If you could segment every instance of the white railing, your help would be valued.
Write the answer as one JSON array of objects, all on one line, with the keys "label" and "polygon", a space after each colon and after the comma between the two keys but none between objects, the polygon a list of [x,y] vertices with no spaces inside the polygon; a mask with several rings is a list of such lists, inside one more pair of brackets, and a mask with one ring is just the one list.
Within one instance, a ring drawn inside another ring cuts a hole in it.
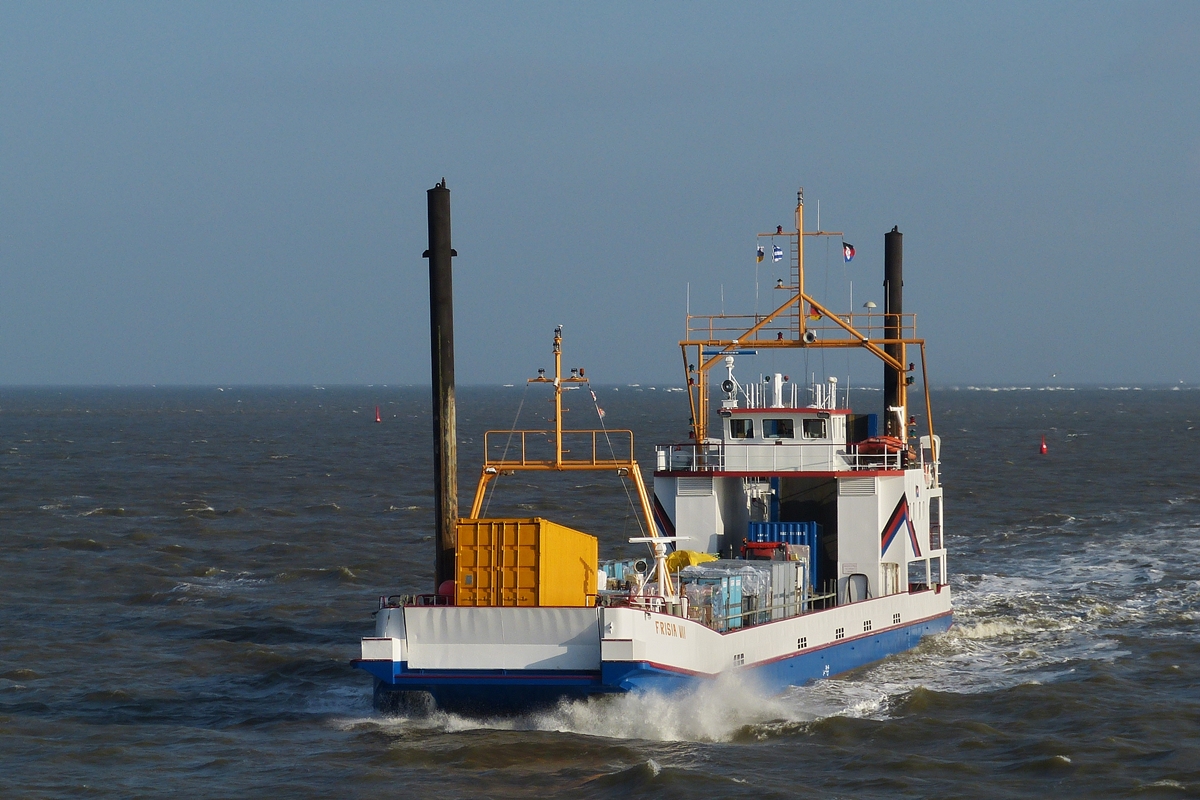
[{"label": "white railing", "polygon": [[855,445],[850,445],[850,451],[841,455],[851,470],[871,470],[884,469],[897,470],[903,468],[902,452],[875,454],[860,454]]},{"label": "white railing", "polygon": [[[801,388],[791,381],[782,383],[778,399],[780,404],[776,405],[775,384],[768,381],[740,385],[741,394],[745,400],[745,408],[752,409],[775,408],[798,409],[838,409],[838,389],[835,382],[816,382],[807,388],[807,400],[801,401]],[[843,399],[842,407],[847,407]]]},{"label": "white railing", "polygon": [[833,445],[781,441],[777,443],[732,445],[725,448],[725,469],[734,471],[779,470],[839,470],[847,468],[839,457],[839,450]]},{"label": "white railing", "polygon": [[799,388],[796,384],[789,382],[785,383],[782,388],[779,407],[775,405],[774,390],[773,384],[760,382],[741,385],[741,390],[746,402],[746,408],[782,408],[795,409],[805,407],[799,400]]},{"label": "white railing", "polygon": [[725,470],[724,445],[716,443],[701,445],[692,444],[662,445],[656,446],[656,471],[715,471]]},{"label": "white railing", "polygon": [[794,443],[782,443],[776,444],[728,444],[724,443],[661,445],[656,448],[656,472],[671,471],[820,471],[902,469],[902,453],[860,454],[854,444],[844,449],[838,445]]}]

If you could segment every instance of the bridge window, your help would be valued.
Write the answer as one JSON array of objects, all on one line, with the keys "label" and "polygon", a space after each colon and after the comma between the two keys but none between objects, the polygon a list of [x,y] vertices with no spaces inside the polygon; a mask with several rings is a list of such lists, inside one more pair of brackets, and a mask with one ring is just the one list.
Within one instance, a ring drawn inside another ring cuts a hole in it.
[{"label": "bridge window", "polygon": [[763,437],[769,439],[790,439],[794,438],[794,421],[789,418],[785,419],[763,419]]},{"label": "bridge window", "polygon": [[827,420],[822,418],[816,418],[814,419],[802,419],[802,426],[803,438],[808,439],[823,439],[827,437]]},{"label": "bridge window", "polygon": [[729,426],[730,438],[735,439],[745,439],[753,437],[753,421],[750,419],[739,418],[739,419],[729,419]]}]

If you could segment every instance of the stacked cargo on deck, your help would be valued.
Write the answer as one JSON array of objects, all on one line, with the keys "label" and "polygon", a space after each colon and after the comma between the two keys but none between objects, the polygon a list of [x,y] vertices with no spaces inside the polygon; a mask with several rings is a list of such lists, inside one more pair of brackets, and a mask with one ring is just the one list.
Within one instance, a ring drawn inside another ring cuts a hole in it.
[{"label": "stacked cargo on deck", "polygon": [[823,530],[821,525],[815,522],[749,522],[748,527],[748,541],[757,543],[772,542],[807,547],[808,574],[807,578],[808,586],[813,587],[819,586],[817,570],[817,553]]},{"label": "stacked cargo on deck", "polygon": [[732,630],[804,613],[808,593],[806,561],[770,561],[718,560],[684,568],[678,574],[682,592],[688,601],[688,617],[718,631]]}]

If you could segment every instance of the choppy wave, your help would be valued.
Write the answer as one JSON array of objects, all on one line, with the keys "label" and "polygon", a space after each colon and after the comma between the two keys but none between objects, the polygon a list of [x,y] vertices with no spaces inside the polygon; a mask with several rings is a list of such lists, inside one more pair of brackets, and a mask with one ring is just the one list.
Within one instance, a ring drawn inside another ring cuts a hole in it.
[{"label": "choppy wave", "polygon": [[[387,718],[371,710],[371,679],[348,665],[382,595],[428,590],[433,582],[428,439],[393,438],[390,426],[370,426],[347,410],[389,405],[400,419],[427,419],[428,390],[237,390],[237,411],[190,391],[93,393],[85,420],[59,400],[6,398],[0,438],[21,446],[0,504],[0,639],[0,795],[74,797],[104,785],[112,797],[146,794],[144,776],[194,796],[245,796],[268,784],[281,795],[368,796],[399,787],[416,796],[776,797],[975,796],[1020,797],[1173,796],[1200,794],[1200,746],[1194,745],[1200,678],[1200,463],[1189,428],[1200,422],[1187,394],[1151,390],[1022,386],[934,395],[945,422],[946,523],[956,615],[954,628],[913,650],[840,677],[770,696],[730,677],[679,696],[604,697],[505,720],[439,713]],[[495,515],[540,513],[598,535],[603,556],[631,555],[628,502],[619,484],[581,483],[574,474],[561,481],[506,480],[491,502]],[[630,427],[647,447],[688,417],[686,398],[650,391],[606,392],[607,419]],[[463,389],[463,441],[512,425],[520,393]],[[1036,454],[1041,432],[1049,433],[1050,455]]]},{"label": "choppy wave", "polygon": [[373,715],[361,718],[336,720],[335,724],[343,728],[370,726],[398,735],[410,730],[437,731],[451,733],[475,730],[538,731],[576,734],[622,740],[642,740],[666,742],[728,742],[750,735],[757,726],[787,722],[805,722],[818,718],[788,698],[761,693],[732,675],[688,691],[664,696],[652,693],[602,697],[578,701],[565,701],[552,709],[524,716],[474,717],[437,711],[407,716]]},{"label": "choppy wave", "polygon": [[[1044,685],[1073,676],[1083,663],[1111,663],[1132,655],[1122,638],[1132,628],[1151,636],[1196,636],[1176,627],[1200,617],[1200,580],[1169,581],[1166,561],[1184,552],[1190,563],[1200,563],[1200,526],[1189,520],[1181,525],[1152,524],[1147,528],[1131,527],[1126,535],[1091,541],[1069,557],[1056,550],[1023,562],[1026,575],[968,574],[954,577],[956,623],[947,634],[925,641],[920,647],[843,677],[791,689],[781,695],[765,695],[732,674],[683,694],[622,696],[563,703],[549,711],[518,718],[481,718],[437,712],[415,717],[371,717],[340,723],[344,725],[372,725],[397,734],[409,729],[454,733],[472,730],[550,731],[625,740],[708,743],[745,741],[791,735],[814,721],[834,717],[886,720],[908,709],[904,702],[920,691],[962,696],[992,693],[1024,685]],[[1056,513],[1043,515],[1023,528],[1025,537],[1045,536],[1072,524],[1095,525],[1097,520]],[[1129,515],[1118,515],[1129,525]]]},{"label": "choppy wave", "polygon": [[109,508],[103,507],[99,507],[82,513],[81,516],[87,517],[90,516],[126,516],[132,513],[123,507]]}]

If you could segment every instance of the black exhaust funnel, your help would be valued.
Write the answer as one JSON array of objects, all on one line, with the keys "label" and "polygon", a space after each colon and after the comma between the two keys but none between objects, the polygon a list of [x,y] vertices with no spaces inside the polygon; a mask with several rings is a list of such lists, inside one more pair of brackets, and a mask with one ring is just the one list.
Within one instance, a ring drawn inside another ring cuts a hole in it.
[{"label": "black exhaust funnel", "polygon": [[447,581],[455,580],[456,531],[458,515],[457,480],[457,455],[453,323],[452,259],[457,253],[451,246],[450,193],[444,179],[428,192],[428,220],[429,248],[424,254],[429,261],[432,386],[433,414],[436,535],[435,570],[435,592]]},{"label": "black exhaust funnel", "polygon": [[[885,311],[885,338],[891,340],[902,338],[903,291],[902,246],[903,235],[895,225],[890,232],[885,233],[884,267]],[[901,383],[907,378],[905,373],[885,363],[883,389],[884,393],[885,435],[905,439],[904,423],[890,409],[903,405],[904,392]],[[887,344],[884,348],[885,352],[904,365],[905,347],[901,344]]]}]

